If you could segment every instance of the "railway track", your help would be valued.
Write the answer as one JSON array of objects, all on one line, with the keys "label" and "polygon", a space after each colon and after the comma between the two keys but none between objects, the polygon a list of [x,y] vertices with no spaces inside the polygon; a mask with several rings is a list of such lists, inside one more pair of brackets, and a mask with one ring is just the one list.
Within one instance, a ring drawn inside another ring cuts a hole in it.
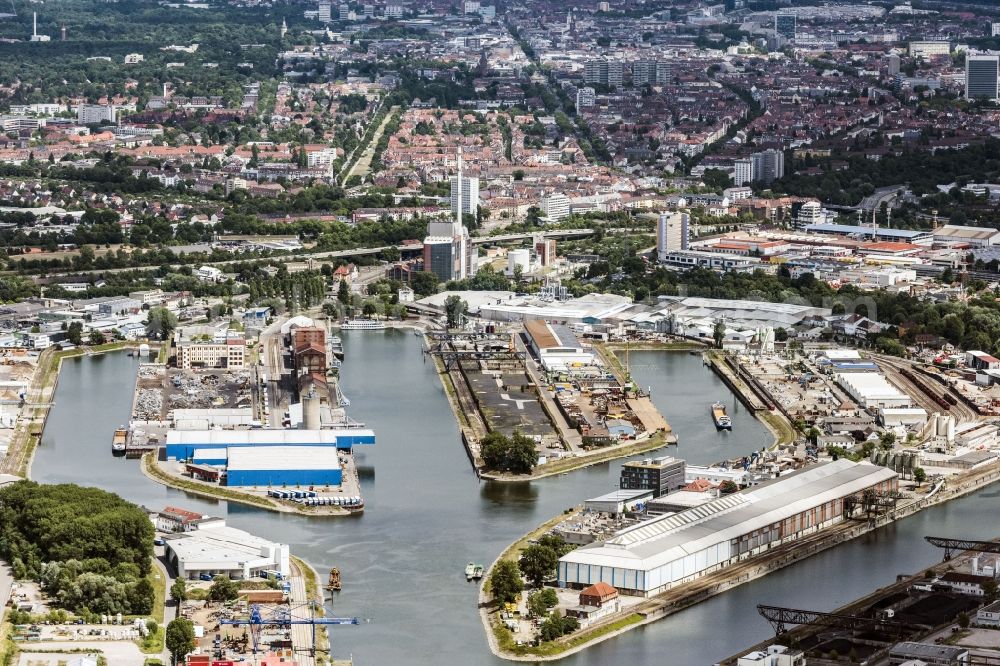
[{"label": "railway track", "polygon": [[[919,377],[914,364],[892,357],[877,355],[871,355],[883,369],[889,369],[888,373],[895,382],[907,389],[908,393],[928,412],[945,411],[940,404],[931,398],[924,389],[903,375],[903,369]],[[975,422],[981,419],[975,410],[961,400],[956,400],[953,404],[949,399],[950,407],[947,412],[955,416],[956,424],[967,422]],[[952,393],[948,388],[928,382],[931,392],[940,389],[939,395],[947,398]]]}]

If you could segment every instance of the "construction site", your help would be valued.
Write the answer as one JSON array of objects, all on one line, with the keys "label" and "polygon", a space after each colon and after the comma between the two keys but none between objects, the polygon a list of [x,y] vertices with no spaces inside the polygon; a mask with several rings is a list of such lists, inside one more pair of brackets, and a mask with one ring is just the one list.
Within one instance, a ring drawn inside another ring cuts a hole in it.
[{"label": "construction site", "polygon": [[[203,664],[245,662],[250,664],[273,663],[288,663],[300,666],[344,666],[351,663],[351,659],[334,659],[332,646],[338,626],[361,624],[357,617],[327,617],[319,600],[321,592],[307,592],[306,575],[295,569],[290,578],[241,582],[237,598],[230,601],[214,602],[207,599],[210,582],[195,583],[191,591],[194,599],[183,601],[178,614],[192,621],[195,626],[197,648],[193,657],[189,657],[188,664]],[[339,571],[337,588],[326,586],[326,590],[339,589]]]}]

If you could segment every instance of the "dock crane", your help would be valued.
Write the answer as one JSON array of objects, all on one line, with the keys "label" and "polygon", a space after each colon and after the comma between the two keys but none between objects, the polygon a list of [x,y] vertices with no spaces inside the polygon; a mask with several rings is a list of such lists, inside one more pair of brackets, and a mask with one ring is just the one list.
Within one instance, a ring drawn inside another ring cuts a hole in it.
[{"label": "dock crane", "polygon": [[[268,609],[256,604],[250,607],[249,615],[244,619],[226,619],[220,620],[219,625],[243,626],[249,628],[254,664],[260,647],[261,632],[265,626],[272,626],[282,629],[291,629],[293,625],[311,625],[311,645],[309,652],[311,657],[315,657],[316,651],[316,625],[360,625],[358,617],[316,617],[316,601],[303,605],[309,608],[309,617],[300,617],[292,613],[292,608],[289,604]],[[303,607],[299,606],[296,610]]]},{"label": "dock crane", "polygon": [[941,537],[925,536],[925,540],[932,545],[944,549],[944,561],[949,561],[952,557],[954,552],[970,551],[974,552],[1000,554],[1000,542],[964,539],[957,539]]}]

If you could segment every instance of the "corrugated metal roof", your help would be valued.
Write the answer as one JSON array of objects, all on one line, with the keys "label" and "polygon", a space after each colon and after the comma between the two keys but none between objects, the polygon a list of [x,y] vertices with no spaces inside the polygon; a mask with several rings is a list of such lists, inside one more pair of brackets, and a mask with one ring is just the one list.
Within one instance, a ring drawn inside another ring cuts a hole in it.
[{"label": "corrugated metal roof", "polygon": [[331,430],[256,429],[251,430],[172,430],[167,433],[167,445],[232,445],[236,446],[259,445],[335,445],[337,440],[336,432]]},{"label": "corrugated metal roof", "polygon": [[892,470],[865,463],[840,460],[815,466],[746,491],[734,494],[676,514],[664,516],[623,531],[608,541],[583,547],[565,555],[561,560],[568,562],[648,571],[720,543],[724,543],[830,501],[854,494],[866,488],[897,476]]},{"label": "corrugated metal roof", "polygon": [[228,449],[228,471],[272,470],[276,471],[287,470],[299,471],[304,470],[320,470],[341,469],[337,451],[333,448],[306,446],[274,446],[260,449],[244,447],[232,447]]}]

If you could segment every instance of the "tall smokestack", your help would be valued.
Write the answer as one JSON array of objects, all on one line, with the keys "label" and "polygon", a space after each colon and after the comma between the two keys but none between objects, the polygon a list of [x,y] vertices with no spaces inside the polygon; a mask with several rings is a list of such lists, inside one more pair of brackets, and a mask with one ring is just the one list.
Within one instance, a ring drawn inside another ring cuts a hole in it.
[{"label": "tall smokestack", "polygon": [[33,36],[37,36],[37,12],[33,12]]}]

